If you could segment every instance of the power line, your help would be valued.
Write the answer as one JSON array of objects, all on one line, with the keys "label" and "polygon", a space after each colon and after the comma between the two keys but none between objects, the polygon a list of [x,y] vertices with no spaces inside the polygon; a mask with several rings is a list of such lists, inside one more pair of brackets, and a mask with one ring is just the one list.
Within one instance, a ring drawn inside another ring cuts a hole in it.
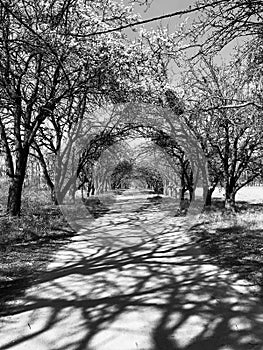
[{"label": "power line", "polygon": [[191,5],[188,9],[184,10],[178,11],[171,13],[143,20],[134,22],[129,24],[122,25],[118,27],[103,30],[94,32],[87,34],[76,34],[72,33],[70,34],[71,36],[80,37],[90,37],[92,36],[106,34],[137,26],[149,23],[156,21],[173,17],[187,14],[202,10],[209,7],[213,7],[221,3],[225,3],[225,0],[220,0],[222,1],[217,1],[210,4],[205,5],[198,7],[191,8]]}]

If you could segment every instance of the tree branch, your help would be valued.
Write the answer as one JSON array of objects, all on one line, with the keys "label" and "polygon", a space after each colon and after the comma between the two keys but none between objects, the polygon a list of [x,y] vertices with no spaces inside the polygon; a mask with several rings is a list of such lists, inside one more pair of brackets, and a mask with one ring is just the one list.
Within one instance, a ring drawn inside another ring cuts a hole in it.
[{"label": "tree branch", "polygon": [[144,24],[150,23],[156,21],[173,17],[187,14],[199,11],[210,7],[215,7],[213,6],[218,5],[223,2],[225,1],[223,0],[214,3],[192,8],[190,6],[188,9],[179,11],[159,16],[158,16],[143,20],[134,22],[129,24],[122,25],[118,27],[113,28],[94,32],[87,34],[78,34],[72,33],[68,35],[70,35],[76,37],[90,37],[92,36],[106,34],[137,26]]}]

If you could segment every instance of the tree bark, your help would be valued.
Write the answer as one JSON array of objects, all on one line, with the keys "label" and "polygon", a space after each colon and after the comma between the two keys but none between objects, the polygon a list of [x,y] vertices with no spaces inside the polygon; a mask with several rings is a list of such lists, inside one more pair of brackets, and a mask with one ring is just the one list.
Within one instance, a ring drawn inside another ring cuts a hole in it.
[{"label": "tree bark", "polygon": [[225,209],[233,211],[236,211],[235,200],[235,193],[230,193],[227,197],[226,195],[225,202]]},{"label": "tree bark", "polygon": [[10,216],[14,217],[16,216],[20,216],[21,212],[21,203],[23,186],[25,178],[27,164],[29,153],[29,147],[18,150],[14,175],[10,178],[10,182],[8,195],[7,208],[7,212]]},{"label": "tree bark", "polygon": [[227,182],[226,181],[225,188],[225,204],[224,202],[225,209],[232,211],[234,211],[236,210],[235,203],[235,197],[236,193],[233,187]]},{"label": "tree bark", "polygon": [[53,182],[49,173],[48,167],[45,159],[43,153],[42,153],[40,148],[36,142],[34,142],[34,148],[37,152],[38,156],[36,156],[36,157],[40,163],[44,177],[48,186],[50,190],[50,196],[51,200],[54,205],[58,205],[58,201],[56,193],[55,188],[54,182]]},{"label": "tree bark", "polygon": [[208,189],[206,193],[205,203],[205,207],[206,206],[210,207],[212,203],[212,194],[214,190],[215,189],[209,188]]},{"label": "tree bark", "polygon": [[54,205],[58,205],[59,204],[56,193],[54,186],[53,184],[53,187],[50,187],[51,193],[51,200]]},{"label": "tree bark", "polygon": [[205,206],[211,206],[212,202],[212,195],[218,183],[218,181],[216,182],[207,188],[206,196],[205,201]]},{"label": "tree bark", "polygon": [[20,178],[16,178],[12,180],[10,185],[9,188],[8,196],[7,211],[10,216],[20,216],[21,210],[21,201],[23,185],[23,180],[20,176]]},{"label": "tree bark", "polygon": [[184,187],[183,186],[180,190],[180,207],[181,211],[183,209],[185,209],[185,204],[186,200],[185,199],[186,188]]},{"label": "tree bark", "polygon": [[195,199],[195,192],[193,187],[189,187],[188,189],[190,197],[190,202],[194,201]]}]

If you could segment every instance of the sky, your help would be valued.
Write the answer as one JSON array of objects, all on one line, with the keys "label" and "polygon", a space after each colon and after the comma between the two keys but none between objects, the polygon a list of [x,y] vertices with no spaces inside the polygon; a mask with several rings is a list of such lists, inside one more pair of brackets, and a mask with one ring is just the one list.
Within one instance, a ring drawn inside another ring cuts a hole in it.
[{"label": "sky", "polygon": [[[185,10],[189,8],[189,6],[194,4],[195,0],[153,0],[148,8],[146,6],[134,5],[135,11],[141,15],[142,19],[148,19],[171,13],[178,11]],[[186,15],[182,17],[178,16],[172,17],[168,19],[155,21],[147,24],[144,24],[144,28],[148,30],[155,29],[160,25],[165,27],[168,26],[170,32],[175,31],[177,26],[188,17],[191,15]],[[179,72],[178,68],[172,61],[170,64],[170,77],[172,82],[177,80],[177,75]],[[133,37],[137,35],[131,30],[128,30],[127,35]],[[128,4],[129,0],[128,0],[123,1]],[[193,19],[194,14],[191,14]]]},{"label": "sky", "polygon": [[[194,0],[153,0],[153,1],[150,7],[145,12],[145,6],[144,8],[139,6],[137,7],[140,13],[143,18],[149,18],[159,16],[165,14],[174,12],[187,9],[189,6],[194,4]],[[181,22],[179,21],[181,21],[180,17],[175,17],[170,19],[169,18],[171,28],[174,24]],[[151,23],[149,26],[153,26],[155,25]]]},{"label": "sky", "polygon": [[[142,19],[147,19],[183,10],[187,9],[189,6],[194,4],[194,0],[153,0],[148,9],[146,6],[135,6],[135,10],[142,16]],[[160,21],[155,21],[144,25],[146,29],[156,28],[157,26],[161,24],[166,26],[168,24],[172,32],[176,25],[180,23],[183,19],[178,16],[168,19]]]},{"label": "sky", "polygon": [[[190,5],[192,8],[196,0],[153,0],[150,6],[147,10],[145,6],[135,6],[136,12],[139,12],[143,19],[147,19],[179,11],[188,9]],[[167,20],[159,21],[155,21],[148,24],[144,25],[146,29],[154,29],[161,24],[166,26],[168,23],[170,32],[172,32],[179,23],[183,21],[187,18],[193,19],[197,14],[195,12],[190,14],[184,15],[183,17],[177,16],[171,18]],[[218,56],[218,61],[224,59],[228,60],[234,47],[238,42],[233,42],[228,45],[222,50]]]}]

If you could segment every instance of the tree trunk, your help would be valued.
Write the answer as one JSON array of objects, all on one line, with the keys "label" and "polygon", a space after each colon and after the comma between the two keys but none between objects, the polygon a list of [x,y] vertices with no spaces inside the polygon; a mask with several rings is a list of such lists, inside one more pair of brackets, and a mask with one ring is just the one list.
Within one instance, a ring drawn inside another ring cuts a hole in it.
[{"label": "tree trunk", "polygon": [[215,189],[218,184],[218,179],[215,179],[212,181],[209,180],[209,184],[208,181],[206,181],[203,186],[203,199],[206,207],[210,207],[212,203],[212,195]]},{"label": "tree trunk", "polygon": [[231,185],[227,182],[225,184],[225,209],[232,211],[235,211],[235,198],[236,192],[234,190],[233,186],[229,186]]},{"label": "tree trunk", "polygon": [[205,202],[205,206],[206,206],[210,207],[212,203],[212,196],[213,190],[212,192],[210,188],[207,190]]},{"label": "tree trunk", "polygon": [[52,189],[51,187],[51,200],[54,205],[58,205],[59,204],[55,190],[54,185]]},{"label": "tree trunk", "polygon": [[212,203],[212,195],[215,189],[215,187],[210,187],[207,189],[205,201],[205,206],[209,206],[210,207]]},{"label": "tree trunk", "polygon": [[40,163],[44,177],[48,186],[50,190],[50,196],[51,200],[54,205],[59,205],[56,193],[54,184],[49,173],[48,166],[45,159],[43,154],[42,153],[40,148],[36,142],[34,142],[34,147],[38,154],[38,156],[37,158]]},{"label": "tree trunk", "polygon": [[7,211],[10,216],[20,216],[21,210],[21,201],[24,178],[20,177],[12,180],[10,185],[9,188],[8,196]]},{"label": "tree trunk", "polygon": [[226,192],[225,203],[225,209],[232,211],[236,211],[235,202],[235,192],[233,191],[227,194]]},{"label": "tree trunk", "polygon": [[94,196],[95,194],[95,188],[94,183],[92,183],[91,190],[91,195]]},{"label": "tree trunk", "polygon": [[182,170],[182,173],[180,175],[180,189],[179,193],[180,203],[184,202],[185,198],[186,189],[186,185],[185,180],[184,173]]},{"label": "tree trunk", "polygon": [[51,179],[48,173],[48,172],[43,171],[44,176],[47,184],[50,190],[50,196],[51,200],[54,205],[58,205],[59,204],[58,202],[57,195],[56,193],[54,184]]},{"label": "tree trunk", "polygon": [[180,190],[180,210],[181,210],[185,209],[185,205],[186,201],[185,198],[186,188],[184,187],[183,186]]},{"label": "tree trunk", "polygon": [[45,173],[44,174],[46,181],[47,184],[50,190],[50,196],[51,200],[54,205],[58,205],[59,203],[57,198],[57,194],[56,193],[54,184],[51,180],[48,174],[47,174],[48,176],[47,177]]},{"label": "tree trunk", "polygon": [[14,174],[10,180],[10,184],[9,189],[7,205],[7,212],[10,216],[14,217],[16,216],[20,216],[21,212],[21,203],[23,186],[25,178],[27,164],[29,152],[29,148],[25,148],[27,149],[20,149],[18,152],[16,162],[16,169]]},{"label": "tree trunk", "polygon": [[194,201],[195,199],[195,192],[193,187],[189,187],[188,191],[189,191],[190,198],[190,202]]}]

